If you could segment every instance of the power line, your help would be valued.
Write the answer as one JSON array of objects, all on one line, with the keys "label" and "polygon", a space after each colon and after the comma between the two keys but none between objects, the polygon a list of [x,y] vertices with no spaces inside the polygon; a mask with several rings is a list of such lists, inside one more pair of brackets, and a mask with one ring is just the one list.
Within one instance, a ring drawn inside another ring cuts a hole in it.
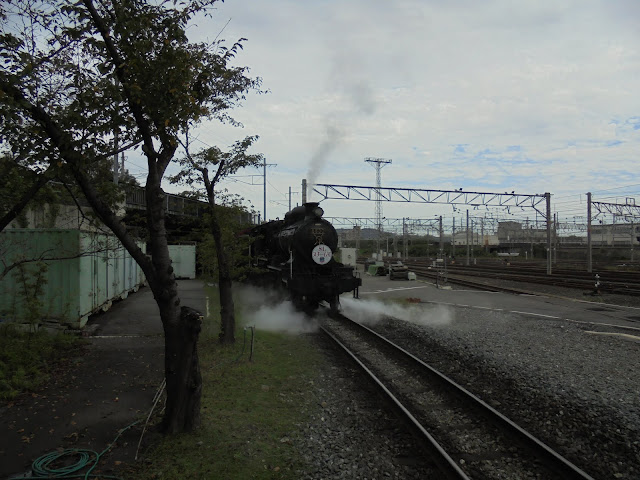
[{"label": "power line", "polygon": [[288,195],[287,194],[282,192],[270,182],[268,182],[269,185],[279,193],[284,196]]},{"label": "power line", "polygon": [[631,185],[623,186],[619,187],[615,187],[610,189],[601,190],[592,192],[593,193],[601,193],[608,192],[614,190],[619,190],[627,188],[635,187],[639,187],[640,189],[640,184],[633,184]]}]

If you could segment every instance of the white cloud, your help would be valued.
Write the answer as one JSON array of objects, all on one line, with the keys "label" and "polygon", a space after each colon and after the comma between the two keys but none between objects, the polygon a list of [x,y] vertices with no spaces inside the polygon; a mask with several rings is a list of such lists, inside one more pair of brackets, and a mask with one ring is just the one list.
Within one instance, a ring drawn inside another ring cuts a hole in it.
[{"label": "white cloud", "polygon": [[[192,36],[214,38],[231,18],[221,37],[228,39],[249,38],[237,62],[251,67],[251,74],[262,77],[271,94],[250,97],[234,114],[246,127],[237,131],[211,123],[200,128],[200,139],[210,144],[226,145],[245,135],[257,134],[261,137],[255,148],[278,166],[269,168],[268,197],[281,203],[268,205],[268,217],[284,216],[288,186],[299,192],[301,179],[316,169],[319,183],[375,185],[375,171],[363,161],[368,156],[391,158],[394,162],[382,171],[383,186],[413,186],[417,188],[461,188],[485,191],[550,192],[559,197],[633,184],[640,141],[640,98],[636,92],[640,74],[639,11],[638,2],[595,0],[511,2],[507,0],[438,2],[421,0],[377,1],[356,0],[319,2],[232,0],[220,5],[212,20],[202,20]],[[327,216],[373,217],[374,205],[366,202],[326,201]],[[400,216],[450,215],[451,206],[384,204],[385,214]],[[227,183],[262,209],[262,187]],[[324,162],[322,169],[309,163],[320,154]],[[456,145],[466,144],[464,155],[456,151]],[[495,154],[478,155],[487,149]]]}]

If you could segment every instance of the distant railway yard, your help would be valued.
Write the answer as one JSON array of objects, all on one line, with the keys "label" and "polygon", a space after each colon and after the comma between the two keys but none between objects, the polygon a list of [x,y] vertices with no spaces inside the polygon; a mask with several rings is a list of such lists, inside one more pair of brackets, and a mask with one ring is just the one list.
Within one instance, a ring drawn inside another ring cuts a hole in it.
[{"label": "distant railway yard", "polygon": [[[552,274],[547,274],[546,266],[532,262],[481,261],[477,264],[465,265],[457,263],[434,267],[433,262],[417,259],[411,259],[405,262],[416,274],[426,279],[431,279],[471,287],[475,285],[481,289],[494,289],[498,291],[510,291],[514,293],[529,293],[533,291],[549,294],[558,292],[557,287],[570,296],[580,297],[595,296],[606,302],[610,295],[628,297],[640,297],[640,263],[630,263],[619,265],[604,266],[591,272],[586,272],[583,265],[579,271],[574,263],[554,267]],[[616,301],[640,304],[631,299],[614,297]]]}]

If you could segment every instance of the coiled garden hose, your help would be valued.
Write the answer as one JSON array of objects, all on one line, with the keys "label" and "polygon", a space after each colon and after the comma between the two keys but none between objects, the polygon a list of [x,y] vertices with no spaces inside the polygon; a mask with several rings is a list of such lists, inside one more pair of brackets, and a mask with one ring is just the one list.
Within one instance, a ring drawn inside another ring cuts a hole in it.
[{"label": "coiled garden hose", "polygon": [[[122,433],[137,424],[138,420],[121,429],[111,443],[102,452],[98,453],[92,450],[84,449],[67,449],[60,452],[56,451],[44,455],[35,460],[32,464],[32,476],[29,478],[53,478],[60,479],[81,478],[88,479],[94,477],[123,480],[120,477],[91,473],[98,464],[102,456],[110,450]],[[61,467],[54,467],[54,465],[59,465],[64,457],[77,457],[77,461],[73,464]],[[89,467],[85,473],[80,472],[87,467]]]}]

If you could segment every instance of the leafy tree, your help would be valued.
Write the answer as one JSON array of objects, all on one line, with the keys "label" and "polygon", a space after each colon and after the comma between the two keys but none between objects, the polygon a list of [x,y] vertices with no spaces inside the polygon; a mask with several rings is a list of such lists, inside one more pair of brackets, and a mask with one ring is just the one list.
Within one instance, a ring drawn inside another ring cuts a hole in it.
[{"label": "leafy tree", "polygon": [[[99,218],[117,237],[143,270],[158,306],[165,333],[165,372],[167,388],[167,404],[161,428],[168,433],[190,431],[200,424],[201,379],[196,346],[200,329],[199,315],[187,307],[181,307],[168,249],[165,223],[164,194],[161,184],[167,168],[172,161],[185,128],[207,118],[235,123],[227,112],[242,101],[248,92],[259,88],[260,80],[248,77],[246,67],[232,67],[231,62],[241,46],[242,39],[228,49],[219,41],[212,43],[191,43],[187,37],[187,31],[195,16],[208,13],[216,0],[186,0],[181,2],[128,0],[109,2],[16,0],[0,4],[0,65],[0,111],[4,120],[0,126],[0,137],[14,155],[29,159],[32,168],[45,172],[55,165],[66,167]],[[143,253],[103,194],[104,182],[97,182],[92,170],[105,154],[139,143],[147,160],[146,209],[150,257]]]},{"label": "leafy tree", "polygon": [[55,167],[48,172],[38,172],[22,164],[7,154],[0,156],[0,177],[2,181],[0,185],[0,231],[4,230],[9,223],[17,218],[29,202],[43,203],[51,199],[52,191],[43,192],[43,188],[52,177],[51,172]]},{"label": "leafy tree", "polygon": [[[217,217],[222,228],[222,242],[229,256],[230,274],[233,281],[240,281],[245,280],[252,270],[249,257],[249,250],[252,239],[245,233],[251,226],[251,217],[257,214],[248,210],[243,204],[244,199],[236,194],[230,195],[218,193],[218,198],[215,209]],[[199,235],[200,242],[198,252],[198,260],[204,275],[213,278],[218,270],[217,256],[215,244],[210,228],[209,228],[208,213],[204,218],[205,230]]]},{"label": "leafy tree", "polygon": [[203,190],[209,205],[209,224],[215,247],[221,310],[221,324],[219,340],[224,344],[235,343],[235,313],[232,292],[232,269],[230,253],[223,238],[223,229],[219,210],[216,204],[216,187],[220,180],[235,173],[241,168],[260,165],[265,160],[261,154],[248,154],[247,151],[256,140],[258,136],[248,136],[244,140],[235,142],[230,151],[224,152],[217,147],[211,147],[204,149],[193,155],[190,154],[187,140],[184,144],[186,156],[180,160],[183,169],[170,180],[175,183],[181,183],[192,186],[198,186]]}]

